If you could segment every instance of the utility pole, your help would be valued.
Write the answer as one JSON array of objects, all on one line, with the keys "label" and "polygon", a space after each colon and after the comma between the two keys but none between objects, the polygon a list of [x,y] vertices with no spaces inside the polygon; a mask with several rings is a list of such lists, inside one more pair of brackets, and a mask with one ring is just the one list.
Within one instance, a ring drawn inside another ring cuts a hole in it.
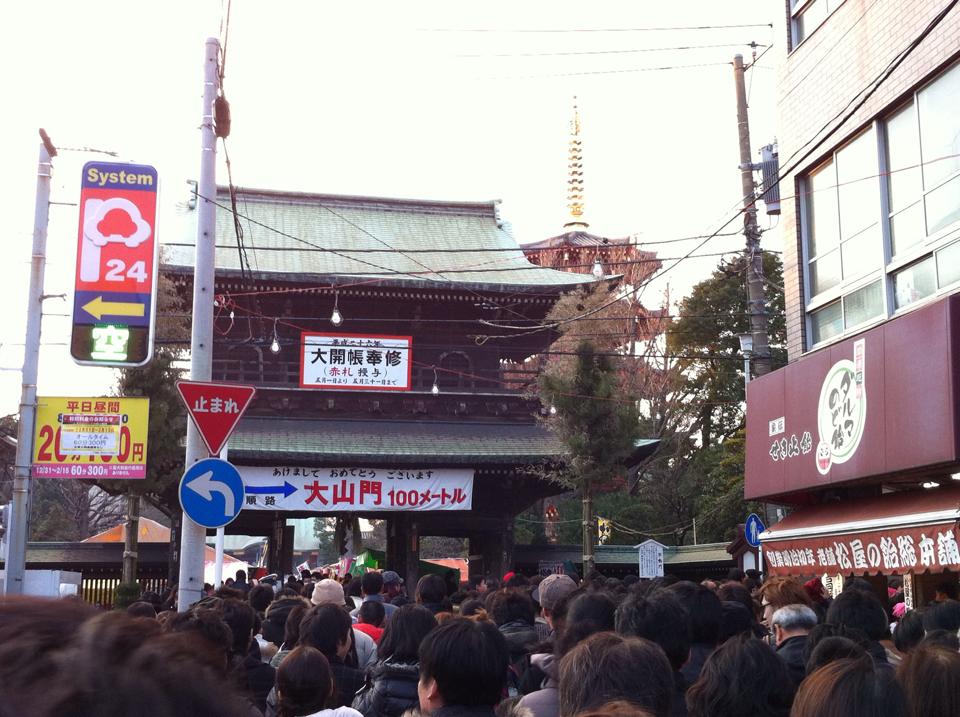
[{"label": "utility pole", "polygon": [[[212,374],[213,312],[214,306],[216,207],[212,200],[216,199],[216,136],[214,126],[214,104],[219,90],[219,41],[209,37],[205,42],[203,95],[201,118],[201,158],[197,200],[198,224],[196,244],[193,296],[190,379],[194,381],[210,381]],[[184,513],[182,517],[178,603],[178,611],[183,612],[202,597],[206,540],[206,529],[196,524]],[[209,457],[193,421],[188,421],[185,463],[187,469],[198,461]]]},{"label": "utility pole", "polygon": [[746,240],[745,260],[747,277],[748,303],[747,310],[750,322],[750,331],[753,336],[753,365],[755,374],[759,376],[769,373],[771,369],[770,351],[767,333],[767,318],[763,277],[762,254],[760,247],[760,233],[757,223],[756,199],[751,151],[743,58],[739,53],[734,59],[734,75],[736,91],[741,180],[743,201],[743,230]]},{"label": "utility pole", "polygon": [[25,338],[25,350],[22,369],[22,385],[13,491],[8,540],[8,554],[5,561],[5,594],[23,594],[25,577],[26,547],[28,536],[31,472],[37,398],[37,380],[40,345],[43,294],[52,161],[58,152],[44,130],[40,129],[41,143],[39,153],[35,205],[35,216]]}]

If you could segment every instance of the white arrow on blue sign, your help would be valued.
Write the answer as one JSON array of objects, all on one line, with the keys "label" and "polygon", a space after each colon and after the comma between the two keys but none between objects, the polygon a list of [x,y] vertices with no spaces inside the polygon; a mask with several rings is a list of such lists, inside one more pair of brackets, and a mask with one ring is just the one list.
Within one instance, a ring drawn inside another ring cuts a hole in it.
[{"label": "white arrow on blue sign", "polygon": [[756,513],[751,513],[747,518],[745,525],[745,538],[748,544],[753,547],[760,547],[760,542],[759,535],[765,530],[765,526],[760,517]]},{"label": "white arrow on blue sign", "polygon": [[244,499],[244,483],[237,469],[227,461],[215,458],[209,458],[197,462],[184,473],[179,486],[179,497],[182,508],[189,518],[199,525],[208,528],[217,528],[227,525],[235,519],[243,507]]}]

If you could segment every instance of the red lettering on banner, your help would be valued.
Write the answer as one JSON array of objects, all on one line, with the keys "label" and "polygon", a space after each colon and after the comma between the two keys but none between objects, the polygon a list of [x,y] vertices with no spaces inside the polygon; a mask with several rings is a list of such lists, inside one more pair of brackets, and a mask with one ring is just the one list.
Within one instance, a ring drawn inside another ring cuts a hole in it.
[{"label": "red lettering on banner", "polygon": [[304,485],[304,490],[310,491],[310,495],[305,500],[305,504],[309,504],[318,499],[320,503],[327,506],[329,503],[323,493],[330,487],[322,484],[315,480],[310,486],[310,484]]},{"label": "red lettering on banner", "polygon": [[355,484],[346,480],[342,480],[339,485],[333,484],[333,504],[338,505],[344,503],[353,505],[355,501]]},{"label": "red lettering on banner", "polygon": [[360,483],[360,503],[364,505],[366,496],[374,497],[373,505],[378,506],[382,504],[382,485],[379,481],[361,480]]}]

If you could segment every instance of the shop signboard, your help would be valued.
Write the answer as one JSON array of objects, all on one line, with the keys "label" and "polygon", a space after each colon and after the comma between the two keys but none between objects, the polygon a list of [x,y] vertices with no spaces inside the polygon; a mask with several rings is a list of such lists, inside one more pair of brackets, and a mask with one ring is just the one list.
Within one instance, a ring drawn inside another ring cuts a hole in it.
[{"label": "shop signboard", "polygon": [[40,397],[37,401],[33,459],[31,473],[35,478],[98,479],[142,479],[146,477],[146,465],[149,410],[149,398],[87,397]]}]

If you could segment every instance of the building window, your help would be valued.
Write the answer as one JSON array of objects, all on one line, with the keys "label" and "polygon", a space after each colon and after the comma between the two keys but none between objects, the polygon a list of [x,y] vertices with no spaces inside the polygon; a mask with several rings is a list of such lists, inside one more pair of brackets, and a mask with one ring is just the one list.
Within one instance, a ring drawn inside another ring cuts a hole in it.
[{"label": "building window", "polygon": [[811,348],[960,286],[960,168],[960,64],[956,64],[916,92],[903,107],[875,122],[801,179],[802,202],[801,227],[805,243]]},{"label": "building window", "polygon": [[808,176],[806,198],[808,226],[809,268],[811,295],[817,296],[843,283],[862,276],[880,267],[882,260],[882,241],[880,229],[878,162],[875,133],[870,129],[835,153],[833,159]]},{"label": "building window", "polygon": [[801,43],[821,25],[826,19],[845,0],[791,0],[791,7],[793,43],[794,48]]}]

